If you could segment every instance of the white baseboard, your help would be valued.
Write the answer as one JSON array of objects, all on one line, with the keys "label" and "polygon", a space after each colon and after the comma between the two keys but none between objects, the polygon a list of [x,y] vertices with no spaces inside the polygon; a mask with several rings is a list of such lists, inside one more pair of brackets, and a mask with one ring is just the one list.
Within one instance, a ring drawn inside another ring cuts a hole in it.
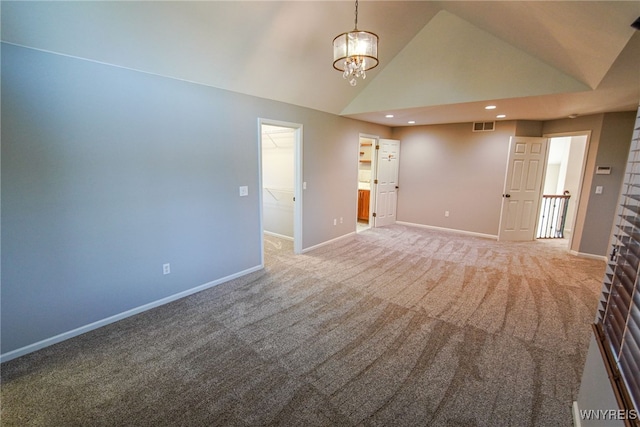
[{"label": "white baseboard", "polygon": [[583,253],[576,251],[571,250],[568,252],[572,255],[583,258],[593,259],[602,261],[606,263],[607,261],[607,257],[605,256],[596,255],[587,253]]},{"label": "white baseboard", "polygon": [[581,427],[581,422],[579,409],[577,401],[573,401],[572,409],[573,421],[574,427]]},{"label": "white baseboard", "polygon": [[135,308],[77,328],[20,348],[0,355],[0,363],[5,362],[55,344],[118,321],[185,297],[251,273],[263,269],[265,265],[259,265],[248,269],[204,284]]},{"label": "white baseboard", "polygon": [[324,242],[307,248],[302,249],[302,253],[305,253],[322,247],[336,242],[347,238],[351,238],[355,237],[356,233],[355,231],[349,233],[330,240]]},{"label": "white baseboard", "polygon": [[471,236],[495,240],[499,239],[497,235],[493,235],[454,229],[433,226],[414,223],[399,221],[397,221],[396,224],[412,227],[431,229],[441,231],[451,232],[461,234],[463,234]]},{"label": "white baseboard", "polygon": [[291,241],[295,240],[293,238],[293,237],[288,236],[272,232],[264,230],[264,234],[275,237]]}]

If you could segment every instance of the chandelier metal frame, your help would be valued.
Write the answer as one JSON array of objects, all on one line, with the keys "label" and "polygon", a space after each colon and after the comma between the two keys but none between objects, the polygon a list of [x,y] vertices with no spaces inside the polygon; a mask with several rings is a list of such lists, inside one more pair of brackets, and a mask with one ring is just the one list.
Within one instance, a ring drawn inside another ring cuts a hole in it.
[{"label": "chandelier metal frame", "polygon": [[353,87],[357,84],[357,78],[366,79],[366,71],[376,67],[379,62],[377,56],[377,47],[379,38],[376,34],[369,31],[358,30],[358,0],[355,0],[355,15],[354,30],[340,34],[333,39],[333,46],[334,60],[333,65],[334,69],[343,72],[343,77],[348,80]]}]

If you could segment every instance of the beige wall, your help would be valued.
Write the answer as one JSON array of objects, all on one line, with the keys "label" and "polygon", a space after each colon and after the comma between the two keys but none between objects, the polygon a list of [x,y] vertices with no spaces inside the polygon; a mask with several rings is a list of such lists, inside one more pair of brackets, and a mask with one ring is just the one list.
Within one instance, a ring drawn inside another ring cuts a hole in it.
[{"label": "beige wall", "polygon": [[[398,203],[398,221],[496,236],[499,230],[501,200],[507,161],[509,140],[511,136],[537,136],[578,132],[590,132],[585,172],[571,250],[581,254],[603,257],[607,255],[608,242],[632,133],[635,115],[631,112],[610,113],[543,122],[531,121],[511,121],[497,122],[495,132],[472,132],[470,123],[394,128],[392,137],[401,141],[400,184]],[[594,175],[597,165],[613,167],[611,175]],[[594,195],[595,186],[603,186],[603,194]],[[449,211],[449,217],[445,217],[445,211]]]},{"label": "beige wall", "polygon": [[[497,236],[510,137],[515,135],[516,123],[512,121],[496,122],[496,130],[492,132],[472,132],[472,123],[395,128],[392,138],[401,140],[401,154],[399,184],[398,212],[397,217],[399,221]],[[449,211],[449,216],[445,217],[445,211]]]},{"label": "beige wall", "polygon": [[[306,114],[294,120],[304,124],[303,159],[303,179],[307,184],[307,189],[303,191],[303,250],[356,231],[359,138],[362,133],[388,138],[391,132],[389,128],[318,112],[309,109]],[[337,225],[333,225],[333,218],[338,219]],[[290,120],[290,117],[284,116],[283,120]],[[343,218],[343,223],[339,223],[339,218]]]}]

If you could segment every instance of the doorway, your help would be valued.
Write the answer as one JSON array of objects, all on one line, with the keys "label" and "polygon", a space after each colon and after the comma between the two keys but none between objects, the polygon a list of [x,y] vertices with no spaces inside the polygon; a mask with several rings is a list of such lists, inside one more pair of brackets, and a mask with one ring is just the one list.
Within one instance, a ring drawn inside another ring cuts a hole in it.
[{"label": "doorway", "polygon": [[564,243],[569,247],[573,235],[582,186],[589,135],[588,131],[583,133],[559,134],[549,135],[549,142],[548,155],[543,186],[543,196],[539,214],[537,235],[538,239],[553,239]]},{"label": "doorway", "polygon": [[357,196],[357,215],[356,232],[360,232],[373,227],[380,227],[396,223],[397,198],[398,186],[400,144],[400,140],[381,139],[377,136],[365,135],[361,134],[359,139]]},{"label": "doorway", "polygon": [[357,227],[356,231],[359,232],[366,230],[372,227],[372,199],[371,194],[374,170],[375,168],[375,148],[379,137],[373,136],[361,135],[359,138],[358,163],[358,176],[357,189],[358,193],[357,202]]},{"label": "doorway", "polygon": [[292,242],[293,253],[302,253],[302,196],[301,192],[302,160],[302,125],[265,119],[259,119],[260,165],[260,186],[262,191],[260,195],[262,242],[262,261],[264,265],[264,236],[268,235],[281,240]]}]

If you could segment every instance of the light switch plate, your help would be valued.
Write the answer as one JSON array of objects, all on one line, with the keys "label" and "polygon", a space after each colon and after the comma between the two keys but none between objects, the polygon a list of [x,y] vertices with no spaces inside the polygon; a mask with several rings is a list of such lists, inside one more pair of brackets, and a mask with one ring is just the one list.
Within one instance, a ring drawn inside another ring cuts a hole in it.
[{"label": "light switch plate", "polygon": [[241,197],[248,196],[248,186],[240,186],[239,189],[239,194]]}]

